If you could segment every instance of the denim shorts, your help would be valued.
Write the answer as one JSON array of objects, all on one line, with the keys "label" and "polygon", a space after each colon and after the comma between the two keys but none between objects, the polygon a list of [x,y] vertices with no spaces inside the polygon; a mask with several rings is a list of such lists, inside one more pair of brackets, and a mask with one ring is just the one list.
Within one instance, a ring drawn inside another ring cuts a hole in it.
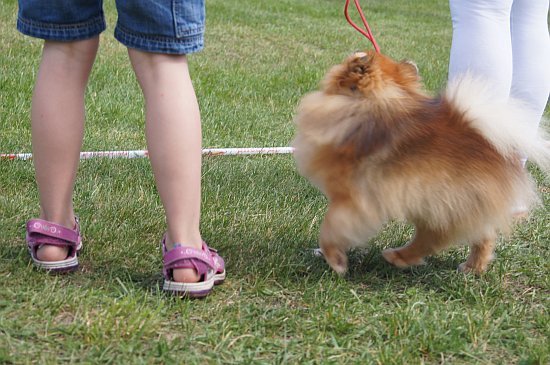
[{"label": "denim shorts", "polygon": [[[116,39],[128,47],[148,52],[170,54],[186,54],[196,52],[202,49],[204,45],[205,5],[204,0],[116,0],[118,18],[114,34]],[[72,41],[88,39],[96,36],[106,29],[106,25],[103,10],[103,0],[19,0],[19,6],[17,28],[21,33],[46,40],[65,41]]]}]

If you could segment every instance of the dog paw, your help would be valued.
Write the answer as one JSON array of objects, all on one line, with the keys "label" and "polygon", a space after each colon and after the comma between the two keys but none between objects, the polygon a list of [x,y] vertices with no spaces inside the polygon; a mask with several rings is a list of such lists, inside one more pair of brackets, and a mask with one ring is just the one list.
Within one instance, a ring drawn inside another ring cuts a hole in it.
[{"label": "dog paw", "polygon": [[424,265],[425,263],[424,258],[406,259],[399,253],[399,249],[387,249],[382,252],[382,255],[386,261],[395,266],[399,268],[403,269],[407,268],[411,266],[415,266]]},{"label": "dog paw", "polygon": [[487,267],[475,267],[470,265],[466,262],[462,263],[458,266],[457,271],[462,273],[467,274],[471,273],[477,275],[481,274],[486,271]]},{"label": "dog paw", "polygon": [[335,272],[341,275],[346,274],[348,267],[348,260],[346,252],[335,248],[330,248],[326,247],[322,249],[322,254],[329,265]]}]

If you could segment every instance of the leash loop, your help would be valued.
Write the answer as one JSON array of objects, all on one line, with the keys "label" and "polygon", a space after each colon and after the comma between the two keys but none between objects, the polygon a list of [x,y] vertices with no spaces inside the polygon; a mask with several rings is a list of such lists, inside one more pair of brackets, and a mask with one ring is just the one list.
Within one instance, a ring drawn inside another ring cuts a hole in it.
[{"label": "leash loop", "polygon": [[376,52],[380,54],[380,49],[372,33],[368,23],[362,10],[358,0],[354,0],[355,6],[358,12],[365,27],[365,29],[361,28],[351,20],[349,13],[349,8],[350,0],[346,0],[344,10],[344,14],[349,24],[367,38],[371,42],[374,47]]}]

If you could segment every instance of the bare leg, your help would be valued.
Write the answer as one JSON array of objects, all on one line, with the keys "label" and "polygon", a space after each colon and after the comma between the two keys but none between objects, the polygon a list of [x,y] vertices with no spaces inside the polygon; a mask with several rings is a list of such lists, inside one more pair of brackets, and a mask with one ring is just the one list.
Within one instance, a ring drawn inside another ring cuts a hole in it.
[{"label": "bare leg", "polygon": [[415,236],[411,242],[401,248],[384,250],[382,254],[386,261],[400,268],[406,268],[410,266],[415,266],[425,264],[424,257],[434,254],[444,248],[449,244],[448,241],[443,233],[439,232],[423,227],[417,225]]},{"label": "bare leg", "polygon": [[[129,55],[135,72],[144,94],[146,107],[146,132],[149,154],[159,194],[165,210],[168,228],[166,247],[170,250],[175,243],[200,249],[203,241],[199,230],[201,195],[201,128],[199,108],[189,74],[186,55],[176,55],[155,54],[129,49]],[[181,282],[195,282],[199,280],[197,273],[191,269],[174,270],[174,280]]]},{"label": "bare leg", "polygon": [[467,261],[459,265],[458,271],[467,273],[468,272],[472,272],[478,274],[486,271],[488,265],[493,258],[493,254],[495,246],[495,239],[491,238],[486,238],[470,246],[470,253],[467,259]]},{"label": "bare leg", "polygon": [[[61,42],[45,41],[42,58],[33,95],[31,113],[33,155],[41,207],[40,218],[65,226],[72,229],[75,223],[72,200],[73,191],[83,137],[84,119],[84,92],[97,50],[99,37],[75,42]],[[37,252],[37,259],[45,261],[65,260],[69,249],[45,244]]]}]

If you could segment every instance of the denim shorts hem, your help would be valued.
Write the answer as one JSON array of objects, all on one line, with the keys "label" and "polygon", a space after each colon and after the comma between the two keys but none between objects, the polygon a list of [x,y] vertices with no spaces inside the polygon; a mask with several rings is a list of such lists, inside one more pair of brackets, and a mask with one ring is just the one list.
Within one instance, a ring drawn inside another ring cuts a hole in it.
[{"label": "denim shorts hem", "polygon": [[137,34],[125,28],[119,24],[117,24],[114,33],[115,38],[120,42],[127,47],[153,53],[172,54],[188,54],[198,52],[204,48],[204,33],[202,28],[194,32],[189,32],[184,36],[180,38],[173,37],[153,36],[142,34]]},{"label": "denim shorts hem", "polygon": [[19,16],[17,20],[17,30],[26,35],[46,40],[65,41],[72,41],[88,39],[98,35],[106,29],[106,24],[103,15],[101,15],[84,22],[68,24],[60,24],[44,23],[31,20]]}]

